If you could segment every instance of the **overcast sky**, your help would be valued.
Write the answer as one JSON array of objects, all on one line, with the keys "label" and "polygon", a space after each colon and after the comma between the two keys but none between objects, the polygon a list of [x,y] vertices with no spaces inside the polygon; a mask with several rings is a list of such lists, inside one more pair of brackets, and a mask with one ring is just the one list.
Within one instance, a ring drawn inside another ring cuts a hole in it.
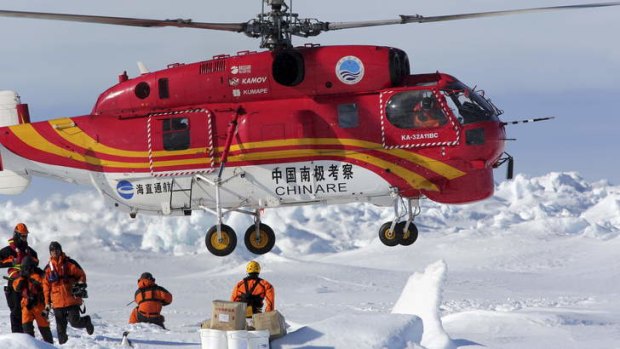
[{"label": "overcast sky", "polygon": [[[400,47],[409,54],[414,73],[441,71],[455,76],[468,85],[481,87],[498,107],[504,111],[503,120],[508,121],[555,115],[556,120],[534,124],[508,126],[508,136],[518,140],[508,143],[506,151],[516,158],[516,172],[533,176],[556,171],[577,171],[589,180],[609,179],[614,184],[620,183],[618,152],[620,148],[620,114],[614,103],[620,94],[620,46],[616,43],[620,29],[620,7],[614,7],[436,23],[400,25],[330,32],[314,38],[296,40],[295,45],[310,42],[326,45],[347,44],[373,44]],[[244,50],[258,50],[259,41],[240,34],[190,29],[166,28],[153,29],[37,20],[0,18],[0,31],[4,36],[0,49],[0,89],[15,89],[30,107],[33,120],[88,114],[100,93],[117,82],[117,75],[126,69],[130,76],[138,75],[136,61],[143,61],[150,70],[164,69],[168,63],[200,61],[222,53],[232,54]],[[60,0],[42,0],[23,2],[0,0],[0,9],[49,12],[58,12],[157,19],[186,18],[207,22],[245,22],[260,12],[260,0],[230,0],[219,2],[207,0],[187,0],[179,2],[147,0],[93,2]],[[436,15],[572,4],[576,1],[527,1],[469,0],[418,1],[404,0],[362,2],[351,0],[296,0],[292,8],[303,18],[317,18],[324,21],[349,21],[396,18],[400,14]],[[496,172],[497,180],[502,180],[506,172],[502,169]],[[49,186],[48,182],[35,181],[40,186]]]}]

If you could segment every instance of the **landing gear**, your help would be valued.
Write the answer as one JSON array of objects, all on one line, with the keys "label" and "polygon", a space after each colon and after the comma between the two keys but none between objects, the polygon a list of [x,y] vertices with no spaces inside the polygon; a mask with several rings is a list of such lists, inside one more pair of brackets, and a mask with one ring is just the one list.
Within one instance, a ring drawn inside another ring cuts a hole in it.
[{"label": "landing gear", "polygon": [[[218,231],[218,225],[215,225],[208,230],[205,237],[205,243],[208,250],[213,254],[217,256],[226,256],[230,254],[235,250],[237,243],[237,236],[232,227],[221,223]],[[246,231],[244,235],[244,242],[247,249],[252,253],[261,255],[271,251],[275,244],[275,233],[271,227],[258,221],[257,223],[250,226]]]},{"label": "landing gear", "polygon": [[412,222],[408,225],[407,230],[405,227],[408,222],[399,222],[396,227],[397,232],[399,232],[399,243],[404,246],[408,246],[412,244],[417,240],[418,236],[418,230],[416,225]]},{"label": "landing gear", "polygon": [[379,232],[379,237],[381,242],[387,246],[395,246],[399,244],[404,246],[408,246],[414,243],[417,239],[418,235],[418,231],[416,225],[412,223],[405,229],[407,222],[398,222],[392,230],[392,222],[386,222],[380,227]]},{"label": "landing gear", "polygon": [[396,226],[393,230],[392,227],[392,222],[386,222],[380,227],[379,232],[379,237],[381,242],[387,246],[396,246],[399,242],[399,240],[398,235],[396,231]]},{"label": "landing gear", "polygon": [[219,211],[214,211],[206,207],[201,208],[218,216],[218,223],[210,228],[205,237],[205,243],[208,250],[213,254],[217,256],[227,256],[235,250],[237,242],[237,236],[233,228],[227,225],[220,223],[224,214],[233,211],[255,216],[255,223],[248,227],[244,235],[244,242],[247,249],[254,254],[264,254],[270,252],[275,244],[275,233],[271,227],[260,222],[260,210],[258,209],[254,212],[238,209],[232,209],[226,212]]},{"label": "landing gear", "polygon": [[251,252],[255,254],[264,254],[270,251],[273,247],[275,243],[275,235],[273,229],[267,225],[256,221],[258,222],[248,228],[245,233],[244,240],[247,249]]},{"label": "landing gear", "polygon": [[406,214],[399,215],[399,209],[401,204],[404,205],[401,197],[396,197],[394,204],[395,216],[393,220],[382,225],[379,230],[379,238],[381,242],[387,246],[395,246],[399,244],[404,246],[408,246],[414,243],[418,237],[418,230],[416,226],[413,222],[414,218],[420,214],[419,199],[408,199],[407,205],[407,220],[399,222]]},{"label": "landing gear", "polygon": [[[217,256],[226,256],[233,252],[236,247],[237,241],[237,236],[233,229],[229,226],[222,224],[222,220],[224,213],[222,210],[221,190],[222,186],[233,178],[243,174],[237,173],[227,179],[222,178],[234,135],[237,129],[239,116],[245,114],[245,110],[239,106],[228,126],[225,145],[220,158],[220,167],[217,176],[213,181],[200,175],[195,176],[197,180],[202,180],[215,187],[215,203],[216,209],[214,213],[210,208],[201,206],[204,210],[212,212],[217,216],[217,223],[207,231],[205,238],[205,243],[208,250],[213,254]],[[260,223],[259,209],[255,213],[239,210],[235,211],[254,215],[256,218],[255,222],[256,239],[252,242],[251,235],[246,232],[245,237],[246,245],[250,251],[257,253],[265,253],[272,249],[275,239],[273,231],[267,226]],[[253,249],[249,249],[251,245]]]},{"label": "landing gear", "polygon": [[218,224],[210,228],[207,232],[205,238],[205,243],[208,250],[213,254],[217,256],[226,256],[233,252],[236,247],[237,241],[237,237],[235,232],[230,226],[222,224]]}]

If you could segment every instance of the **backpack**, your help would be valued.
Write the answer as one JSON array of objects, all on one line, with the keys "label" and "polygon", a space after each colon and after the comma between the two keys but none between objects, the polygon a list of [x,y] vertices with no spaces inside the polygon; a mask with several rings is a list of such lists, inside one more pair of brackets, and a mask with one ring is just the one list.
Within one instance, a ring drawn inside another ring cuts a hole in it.
[{"label": "backpack", "polygon": [[253,294],[254,291],[259,283],[262,279],[258,278],[251,289],[248,288],[247,278],[244,279],[244,284],[246,292],[239,296],[239,301],[247,304],[246,313],[246,317],[251,317],[255,313],[260,313],[263,307],[263,296]]}]

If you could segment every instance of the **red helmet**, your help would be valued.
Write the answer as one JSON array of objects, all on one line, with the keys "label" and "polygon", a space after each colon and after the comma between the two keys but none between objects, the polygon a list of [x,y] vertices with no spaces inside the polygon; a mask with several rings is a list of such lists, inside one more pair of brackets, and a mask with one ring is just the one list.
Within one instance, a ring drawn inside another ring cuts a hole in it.
[{"label": "red helmet", "polygon": [[29,233],[27,226],[23,223],[18,223],[15,228],[14,231],[16,234],[23,235],[28,235]]}]

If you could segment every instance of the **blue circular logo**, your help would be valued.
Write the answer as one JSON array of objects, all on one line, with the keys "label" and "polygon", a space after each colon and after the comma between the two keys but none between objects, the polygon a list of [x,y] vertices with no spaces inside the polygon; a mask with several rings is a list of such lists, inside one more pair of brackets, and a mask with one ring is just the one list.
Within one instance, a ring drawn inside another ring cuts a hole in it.
[{"label": "blue circular logo", "polygon": [[364,73],[364,66],[361,60],[354,56],[345,56],[339,60],[336,66],[336,74],[340,81],[346,84],[352,85],[357,83],[363,79]]},{"label": "blue circular logo", "polygon": [[132,183],[126,180],[121,180],[123,181],[119,181],[116,188],[118,193],[121,198],[128,200],[132,198],[134,194],[134,189]]}]

